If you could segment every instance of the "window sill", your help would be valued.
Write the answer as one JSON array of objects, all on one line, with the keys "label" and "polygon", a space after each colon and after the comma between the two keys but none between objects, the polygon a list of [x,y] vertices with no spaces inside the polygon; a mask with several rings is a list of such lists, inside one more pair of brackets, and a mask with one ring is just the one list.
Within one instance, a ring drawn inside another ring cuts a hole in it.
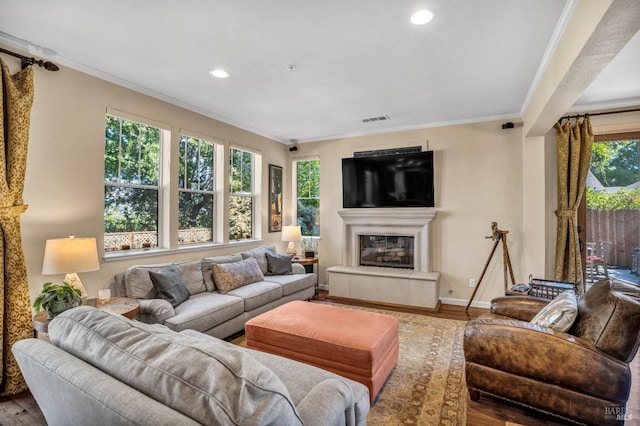
[{"label": "window sill", "polygon": [[260,243],[264,240],[258,239],[245,240],[223,243],[210,243],[187,245],[181,246],[175,249],[158,248],[123,250],[110,252],[106,252],[103,257],[103,262],[113,262],[138,258],[156,257],[187,252],[207,251],[235,247],[240,247]]}]

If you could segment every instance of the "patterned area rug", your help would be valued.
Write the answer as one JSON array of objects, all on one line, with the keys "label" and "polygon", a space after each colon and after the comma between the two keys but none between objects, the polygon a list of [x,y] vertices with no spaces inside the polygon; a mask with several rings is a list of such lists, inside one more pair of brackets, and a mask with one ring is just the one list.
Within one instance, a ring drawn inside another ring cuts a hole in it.
[{"label": "patterned area rug", "polygon": [[[331,304],[335,306],[377,312],[393,316],[399,320],[399,337],[400,343],[399,360],[373,405],[367,419],[367,424],[372,426],[385,425],[466,425],[467,395],[464,373],[464,358],[462,346],[462,339],[465,322],[383,310],[343,305]],[[244,346],[244,335],[231,341]]]}]

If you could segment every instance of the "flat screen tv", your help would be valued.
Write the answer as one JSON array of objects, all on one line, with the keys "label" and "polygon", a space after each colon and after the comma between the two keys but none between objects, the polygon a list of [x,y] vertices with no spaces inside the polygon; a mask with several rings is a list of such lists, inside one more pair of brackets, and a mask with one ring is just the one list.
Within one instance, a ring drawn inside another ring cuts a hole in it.
[{"label": "flat screen tv", "polygon": [[433,151],[364,157],[342,158],[343,198],[343,208],[417,207],[434,207],[434,186]]}]

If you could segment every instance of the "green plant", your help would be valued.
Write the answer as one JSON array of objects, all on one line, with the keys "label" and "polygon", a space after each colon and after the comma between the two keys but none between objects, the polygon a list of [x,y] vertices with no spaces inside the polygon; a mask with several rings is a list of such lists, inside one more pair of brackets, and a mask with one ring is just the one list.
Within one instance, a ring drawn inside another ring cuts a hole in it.
[{"label": "green plant", "polygon": [[33,306],[36,312],[40,312],[41,306],[47,313],[48,318],[52,318],[68,309],[80,305],[82,301],[81,297],[81,293],[79,289],[73,287],[65,282],[61,285],[59,285],[49,282],[44,284],[42,292],[38,295],[34,301]]}]

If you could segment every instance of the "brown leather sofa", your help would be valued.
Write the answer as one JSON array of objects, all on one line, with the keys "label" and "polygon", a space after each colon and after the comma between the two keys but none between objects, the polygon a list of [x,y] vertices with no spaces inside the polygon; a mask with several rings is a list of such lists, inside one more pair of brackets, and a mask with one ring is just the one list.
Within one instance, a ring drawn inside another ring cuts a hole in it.
[{"label": "brown leather sofa", "polygon": [[464,344],[466,380],[471,399],[477,402],[482,392],[575,422],[594,425],[623,424],[625,419],[636,418],[639,414],[625,411],[631,384],[630,363],[636,355],[640,341],[640,287],[608,278],[593,285],[578,302],[578,315],[572,327],[566,333],[534,325],[529,322],[549,300],[524,296],[507,296],[492,300],[491,312],[467,323],[464,336]]}]

